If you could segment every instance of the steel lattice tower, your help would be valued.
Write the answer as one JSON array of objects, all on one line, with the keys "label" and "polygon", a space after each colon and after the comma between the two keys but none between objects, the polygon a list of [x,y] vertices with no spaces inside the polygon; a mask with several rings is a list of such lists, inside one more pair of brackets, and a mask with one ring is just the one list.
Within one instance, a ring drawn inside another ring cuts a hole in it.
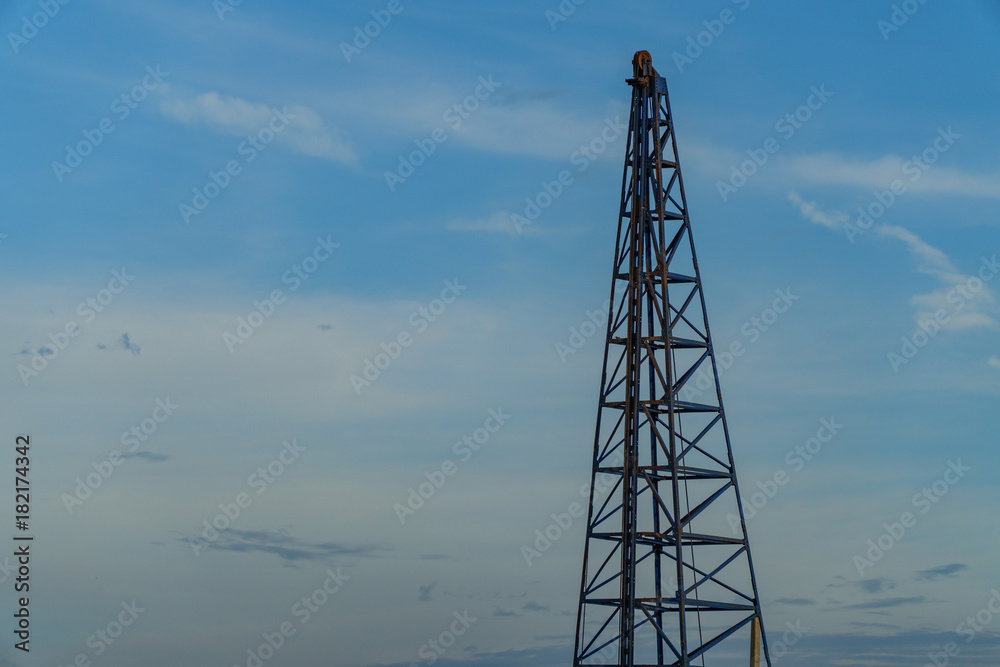
[{"label": "steel lattice tower", "polygon": [[766,665],[770,666],[751,557],[685,197],[665,79],[658,75],[644,50],[633,58],[632,99],[604,360],[595,437],[588,522],[573,665],[617,665],[623,667],[650,665],[757,665],[762,644]]}]

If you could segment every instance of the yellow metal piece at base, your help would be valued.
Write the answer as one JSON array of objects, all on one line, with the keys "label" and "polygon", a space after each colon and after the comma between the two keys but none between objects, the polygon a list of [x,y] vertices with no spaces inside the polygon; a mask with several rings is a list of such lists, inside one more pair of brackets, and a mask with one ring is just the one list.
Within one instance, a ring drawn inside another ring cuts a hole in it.
[{"label": "yellow metal piece at base", "polygon": [[750,664],[750,667],[759,667],[760,659],[760,640],[761,634],[759,617],[755,617],[752,621],[751,630]]}]

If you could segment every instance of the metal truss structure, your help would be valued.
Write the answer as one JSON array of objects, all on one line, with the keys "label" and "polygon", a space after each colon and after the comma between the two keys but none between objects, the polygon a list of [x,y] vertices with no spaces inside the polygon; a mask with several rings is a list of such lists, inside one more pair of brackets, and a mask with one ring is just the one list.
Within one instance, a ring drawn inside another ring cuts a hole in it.
[{"label": "metal truss structure", "polygon": [[589,511],[573,665],[616,665],[620,667],[759,664],[761,647],[768,667],[770,663],[747,535],[687,207],[665,79],[658,75],[647,52],[641,51],[633,59],[632,98],[604,360],[595,437]]}]

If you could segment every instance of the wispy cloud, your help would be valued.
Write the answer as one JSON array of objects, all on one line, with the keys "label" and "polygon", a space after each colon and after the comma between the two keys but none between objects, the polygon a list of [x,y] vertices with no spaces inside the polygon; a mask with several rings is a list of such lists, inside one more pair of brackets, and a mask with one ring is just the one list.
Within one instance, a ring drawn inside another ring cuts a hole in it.
[{"label": "wispy cloud", "polygon": [[133,342],[131,340],[128,333],[123,333],[121,337],[115,343],[116,349],[121,349],[130,352],[134,355],[139,355],[141,352],[141,347]]},{"label": "wispy cloud", "polygon": [[958,271],[944,252],[928,244],[915,234],[902,227],[887,224],[879,227],[877,231],[884,236],[895,238],[903,242],[909,251],[918,262],[918,271],[930,275],[948,284],[956,284],[966,279]]},{"label": "wispy cloud", "polygon": [[123,350],[127,352],[131,352],[134,355],[139,355],[141,352],[141,347],[135,343],[131,341],[128,333],[123,333],[121,337],[110,346],[103,344],[97,344],[96,349],[103,351],[107,351],[112,349]]},{"label": "wispy cloud", "polygon": [[813,600],[804,598],[780,598],[775,600],[776,603],[788,605],[794,605],[798,606],[803,605],[813,605],[817,603]]},{"label": "wispy cloud", "polygon": [[952,578],[957,577],[958,573],[968,569],[968,566],[958,563],[940,566],[916,572],[915,580],[928,580],[932,581],[944,578]]},{"label": "wispy cloud", "polygon": [[[998,325],[992,314],[995,310],[995,298],[991,289],[978,278],[959,272],[948,257],[940,250],[928,244],[915,234],[901,227],[885,225],[877,229],[881,235],[901,240],[916,261],[918,272],[933,276],[942,286],[926,294],[912,296],[911,303],[918,308],[914,318],[918,323],[934,319],[935,313],[942,311],[950,314],[949,320],[941,325],[943,329],[958,331],[981,327],[993,329]],[[961,309],[955,305],[956,297],[961,297]],[[973,290],[967,286],[979,283],[979,289]],[[965,290],[958,290],[957,286],[966,286]]]},{"label": "wispy cloud", "polygon": [[418,601],[423,602],[427,602],[431,601],[431,596],[433,591],[437,584],[433,583],[427,585],[419,586]]},{"label": "wispy cloud", "polygon": [[884,577],[860,580],[851,580],[844,577],[837,577],[840,582],[829,584],[829,588],[858,588],[867,593],[872,594],[878,593],[896,588],[896,584]]},{"label": "wispy cloud", "polygon": [[44,346],[37,348],[31,348],[30,343],[26,343],[18,353],[15,353],[19,356],[29,356],[37,354],[44,357],[54,355],[54,350],[49,346]]},{"label": "wispy cloud", "polygon": [[788,193],[788,199],[794,203],[799,209],[804,218],[814,223],[822,225],[834,231],[839,231],[849,220],[849,216],[842,212],[838,211],[832,211],[828,212],[823,210],[814,202],[804,200],[796,192],[792,191]]},{"label": "wispy cloud", "polygon": [[820,185],[851,186],[868,189],[887,189],[894,180],[901,179],[906,184],[908,192],[924,194],[968,196],[995,199],[1000,198],[1000,173],[981,173],[937,165],[922,173],[914,181],[903,168],[908,160],[892,154],[870,160],[860,160],[833,153],[799,156],[783,161],[786,173],[797,181]]},{"label": "wispy cloud", "polygon": [[[229,529],[219,532],[219,537],[215,541],[207,543],[199,539],[198,543],[202,548],[225,551],[249,553],[256,552],[277,555],[280,559],[293,563],[300,561],[323,561],[336,556],[358,556],[365,557],[376,556],[386,548],[376,545],[359,545],[353,546],[335,542],[309,542],[290,536],[286,531],[264,530],[256,531]],[[179,541],[190,543],[195,538],[185,537]]]},{"label": "wispy cloud", "polygon": [[851,626],[866,628],[878,628],[883,629],[898,630],[900,626],[886,623],[866,622],[855,621],[848,624]]},{"label": "wispy cloud", "polygon": [[905,605],[925,603],[927,600],[926,596],[918,596],[914,597],[900,597],[886,598],[869,602],[855,604],[845,606],[844,609],[863,610],[870,610],[896,607]]},{"label": "wispy cloud", "polygon": [[893,590],[896,586],[886,578],[882,577],[883,578],[876,578],[859,581],[858,586],[867,593],[878,593],[884,590]]},{"label": "wispy cloud", "polygon": [[987,363],[992,367],[1000,370],[1000,359],[996,356],[994,356],[989,359]]},{"label": "wispy cloud", "polygon": [[[940,652],[943,645],[962,639],[953,631],[936,632],[927,628],[916,630],[898,631],[898,626],[878,623],[850,623],[855,629],[849,632],[830,634],[817,632],[809,634],[808,639],[797,643],[788,655],[789,663],[814,667],[841,667],[845,665],[863,665],[867,667],[905,667],[928,664],[927,654]],[[996,665],[997,650],[1000,645],[1000,638],[985,632],[977,635],[974,642],[961,645],[962,661],[975,665]],[[858,629],[871,628],[866,632]]]},{"label": "wispy cloud", "polygon": [[[940,325],[942,329],[957,331],[980,327],[994,328],[998,326],[993,316],[995,309],[995,298],[991,289],[974,276],[963,274],[943,251],[929,244],[916,234],[901,226],[883,224],[875,228],[875,233],[882,237],[895,239],[903,243],[916,264],[917,271],[932,277],[940,283],[939,287],[928,293],[914,295],[910,302],[918,308],[914,316],[918,323],[935,319],[935,313],[942,310],[949,314],[948,320]],[[840,231],[850,219],[844,211],[823,209],[819,204],[804,199],[792,190],[787,197],[799,210],[804,219],[834,231]],[[960,301],[956,298],[956,287],[976,284],[977,280],[981,287],[975,290],[969,289],[959,293]],[[956,301],[961,302],[961,307],[956,306]]]},{"label": "wispy cloud", "polygon": [[267,127],[276,114],[286,115],[290,120],[287,128],[275,133],[275,141],[295,152],[353,166],[357,161],[357,156],[344,137],[336,131],[327,127],[320,116],[312,108],[296,105],[275,107],[212,91],[190,97],[181,95],[168,88],[159,108],[166,118],[188,125],[204,125],[218,132],[240,136],[256,133]]}]

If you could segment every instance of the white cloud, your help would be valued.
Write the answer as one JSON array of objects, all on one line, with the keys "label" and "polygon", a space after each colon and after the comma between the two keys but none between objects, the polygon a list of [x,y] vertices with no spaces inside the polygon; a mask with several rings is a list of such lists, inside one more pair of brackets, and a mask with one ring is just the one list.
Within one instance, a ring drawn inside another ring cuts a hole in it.
[{"label": "white cloud", "polygon": [[997,356],[992,356],[988,361],[988,365],[999,370],[1000,370],[1000,358],[996,357]]},{"label": "white cloud", "polygon": [[339,133],[326,127],[321,117],[309,107],[294,105],[275,107],[262,103],[254,103],[238,97],[223,95],[215,91],[187,97],[176,94],[168,88],[160,108],[166,118],[188,125],[204,124],[216,131],[241,136],[257,132],[267,126],[276,112],[286,113],[292,119],[286,130],[275,134],[275,141],[300,154],[327,159],[352,166],[357,162],[357,156],[344,138]]},{"label": "white cloud", "polygon": [[847,215],[839,211],[824,211],[814,202],[804,200],[795,192],[793,191],[788,193],[788,198],[798,207],[804,218],[814,223],[821,225],[838,232],[849,219]]},{"label": "white cloud", "polygon": [[966,278],[960,275],[948,257],[940,250],[929,245],[916,235],[902,227],[886,224],[877,228],[877,232],[885,236],[896,238],[904,242],[910,252],[918,261],[918,271],[931,275],[948,284],[956,284]]},{"label": "white cloud", "polygon": [[[942,328],[956,331],[980,327],[995,328],[997,323],[990,313],[995,310],[995,300],[991,290],[985,285],[976,291],[971,288],[979,279],[960,273],[943,251],[928,244],[915,234],[901,227],[883,224],[877,231],[882,235],[898,239],[905,243],[920,272],[932,276],[942,284],[930,293],[912,296],[911,303],[919,308],[915,316],[917,323],[933,319],[936,312],[943,310],[951,316]],[[960,298],[961,308],[954,302]]]},{"label": "white cloud", "polygon": [[832,153],[791,157],[781,161],[787,176],[801,182],[825,185],[844,185],[872,189],[886,190],[895,180],[901,180],[909,192],[916,193],[980,197],[996,199],[1000,198],[1000,173],[978,173],[947,166],[931,166],[929,170],[915,173],[911,169],[903,171],[907,160],[892,154],[872,160],[859,160]]},{"label": "white cloud", "polygon": [[[942,310],[949,314],[948,321],[942,325],[942,329],[957,331],[980,327],[995,328],[999,325],[992,315],[996,311],[994,295],[987,285],[980,283],[980,288],[972,289],[979,279],[960,272],[944,252],[928,243],[912,232],[901,226],[883,224],[875,229],[876,234],[901,241],[915,261],[918,272],[934,277],[941,285],[929,293],[914,295],[910,302],[917,307],[914,317],[918,323],[935,319],[935,314]],[[823,210],[816,202],[807,201],[793,191],[788,193],[788,198],[800,211],[804,219],[837,232],[849,221],[849,216],[841,210]]]},{"label": "white cloud", "polygon": [[[864,159],[832,152],[805,154],[781,154],[773,156],[773,163],[761,169],[748,180],[773,188],[783,188],[791,184],[803,188],[810,185],[829,186],[843,186],[862,189],[868,192],[889,190],[894,181],[900,181],[905,188],[904,196],[955,196],[994,199],[1000,199],[1000,171],[985,172],[944,165],[946,156],[925,170],[921,170],[911,160],[891,153],[868,159]],[[689,165],[703,172],[714,180],[728,181],[730,169],[747,159],[745,154],[714,145],[685,142],[682,152],[685,165]]]},{"label": "white cloud", "polygon": [[975,293],[971,299],[963,300],[962,310],[956,310],[955,304],[949,300],[949,295],[954,299],[961,295],[952,287],[943,287],[926,294],[916,295],[911,298],[911,303],[919,308],[914,317],[918,323],[933,319],[936,312],[943,310],[951,317],[941,328],[947,330],[958,331],[976,328],[996,329],[999,324],[990,313],[994,311],[995,298],[986,287]]}]

